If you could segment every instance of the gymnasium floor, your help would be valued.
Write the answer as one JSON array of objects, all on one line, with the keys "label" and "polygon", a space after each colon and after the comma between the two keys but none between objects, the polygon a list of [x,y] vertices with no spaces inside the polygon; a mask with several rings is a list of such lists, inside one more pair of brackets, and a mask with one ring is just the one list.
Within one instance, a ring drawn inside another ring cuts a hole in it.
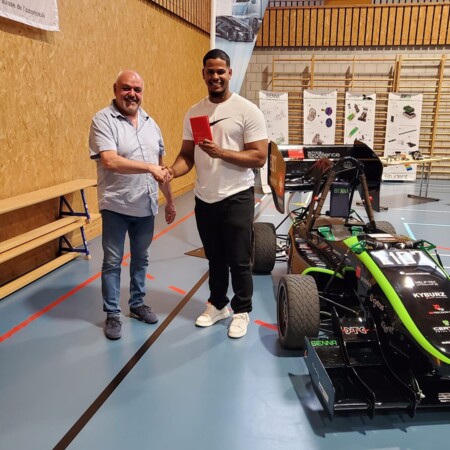
[{"label": "gymnasium floor", "polygon": [[[101,247],[99,237],[90,242],[91,260],[77,259],[0,302],[0,450],[96,449],[217,450],[303,450],[325,449],[410,450],[447,449],[450,432],[450,412],[419,412],[413,420],[406,414],[382,413],[372,420],[364,415],[347,415],[328,420],[314,394],[301,353],[282,351],[277,340],[274,290],[280,275],[286,272],[285,263],[277,263],[272,275],[254,276],[254,307],[248,334],[242,339],[232,340],[227,337],[226,320],[206,329],[195,328],[194,321],[204,308],[207,297],[207,263],[197,251],[201,246],[195,226],[192,192],[176,199],[178,213],[176,223],[169,227],[163,223],[163,214],[159,215],[150,255],[148,301],[161,318],[157,325],[147,325],[129,318],[127,306],[128,275],[125,258],[122,278],[123,338],[117,341],[107,341],[102,332],[104,315],[101,309],[100,288]],[[424,202],[406,197],[418,187],[411,183],[383,183],[380,202],[390,209],[375,214],[377,219],[390,221],[400,233],[429,240],[437,245],[446,269],[450,271],[450,182],[432,180],[428,194],[441,200]],[[256,206],[257,220],[278,224],[282,218],[275,210],[269,196],[263,196]]]}]

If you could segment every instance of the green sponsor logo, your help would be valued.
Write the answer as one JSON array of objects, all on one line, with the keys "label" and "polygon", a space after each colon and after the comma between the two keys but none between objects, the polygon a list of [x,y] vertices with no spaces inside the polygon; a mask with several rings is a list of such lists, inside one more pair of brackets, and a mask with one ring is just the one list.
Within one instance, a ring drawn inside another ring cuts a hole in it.
[{"label": "green sponsor logo", "polygon": [[313,347],[320,346],[334,346],[338,345],[338,344],[337,340],[328,340],[322,339],[324,340],[311,340],[310,342]]}]

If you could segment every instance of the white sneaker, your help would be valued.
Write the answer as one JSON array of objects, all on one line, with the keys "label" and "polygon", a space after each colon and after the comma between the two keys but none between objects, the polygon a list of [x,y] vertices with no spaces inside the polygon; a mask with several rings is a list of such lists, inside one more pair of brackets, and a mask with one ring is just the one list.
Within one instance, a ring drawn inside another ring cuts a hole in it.
[{"label": "white sneaker", "polygon": [[239,338],[244,336],[247,332],[248,325],[250,320],[248,313],[238,313],[234,314],[228,330],[228,336],[231,338]]},{"label": "white sneaker", "polygon": [[207,327],[211,326],[220,320],[225,319],[229,317],[230,313],[227,306],[219,310],[213,305],[207,301],[207,306],[205,311],[197,319],[194,325],[201,327]]}]

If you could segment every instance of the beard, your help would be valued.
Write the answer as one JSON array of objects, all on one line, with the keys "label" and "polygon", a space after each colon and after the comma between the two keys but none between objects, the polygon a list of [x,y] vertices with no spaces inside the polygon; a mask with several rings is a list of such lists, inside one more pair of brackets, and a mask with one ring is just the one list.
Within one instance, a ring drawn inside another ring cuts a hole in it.
[{"label": "beard", "polygon": [[224,90],[220,91],[211,91],[209,92],[210,96],[215,98],[219,98],[223,96],[225,92]]}]

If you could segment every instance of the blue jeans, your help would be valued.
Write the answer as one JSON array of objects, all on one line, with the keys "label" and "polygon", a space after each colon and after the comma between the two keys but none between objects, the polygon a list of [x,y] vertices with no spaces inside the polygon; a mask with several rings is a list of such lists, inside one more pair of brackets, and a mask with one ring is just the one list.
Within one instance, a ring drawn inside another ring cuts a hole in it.
[{"label": "blue jeans", "polygon": [[124,254],[124,245],[127,232],[129,236],[131,257],[130,262],[130,292],[129,307],[136,307],[144,304],[146,278],[148,263],[148,249],[152,241],[154,230],[154,216],[134,217],[121,214],[106,210],[102,210],[102,245],[104,254],[101,279],[102,283],[103,310],[109,315],[119,314],[121,310],[120,305],[120,284],[121,266]]},{"label": "blue jeans", "polygon": [[196,197],[195,202],[195,212],[198,230],[209,264],[209,280],[210,296],[209,300],[217,309],[221,309],[229,303],[227,295],[230,275],[234,295],[230,302],[234,313],[250,312],[252,308],[253,282],[251,268],[252,246],[252,236],[254,213],[254,189],[250,188],[216,203],[208,204]]}]

